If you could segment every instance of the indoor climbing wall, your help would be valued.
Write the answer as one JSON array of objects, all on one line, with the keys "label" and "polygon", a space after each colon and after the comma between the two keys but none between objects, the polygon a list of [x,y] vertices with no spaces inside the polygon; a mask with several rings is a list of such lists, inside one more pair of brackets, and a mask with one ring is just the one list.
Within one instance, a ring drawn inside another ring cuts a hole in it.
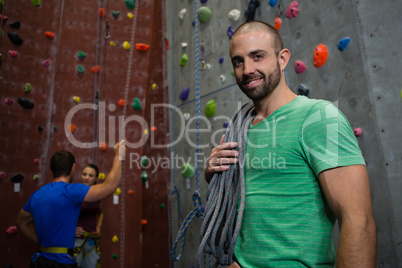
[{"label": "indoor climbing wall", "polygon": [[[290,87],[295,93],[318,99],[324,99],[333,102],[347,117],[354,131],[367,164],[371,186],[374,216],[377,224],[378,250],[378,267],[400,267],[402,263],[401,239],[400,188],[402,151],[399,132],[402,110],[400,73],[402,69],[399,59],[398,44],[402,41],[400,13],[402,9],[402,3],[395,1],[380,2],[372,0],[364,1],[347,0],[335,1],[303,1],[279,0],[261,1],[253,0],[225,1],[197,1],[198,14],[194,14],[193,1],[171,0],[167,2],[167,37],[171,42],[168,58],[169,100],[174,108],[170,108],[170,122],[172,149],[172,157],[176,164],[172,170],[170,231],[172,254],[176,267],[193,267],[200,240],[199,236],[202,219],[196,215],[190,222],[185,220],[198,206],[192,202],[193,196],[199,189],[202,205],[206,205],[206,192],[208,185],[203,181],[204,166],[212,148],[218,144],[229,120],[240,104],[248,100],[237,86],[234,78],[228,50],[232,31],[247,19],[261,20],[276,27],[283,38],[284,44],[291,52],[291,59],[285,71],[286,79]],[[200,69],[199,73],[200,81],[201,112],[199,138],[200,175],[198,188],[196,172],[192,172],[196,165],[196,77],[196,29],[198,33]],[[208,256],[202,260],[204,267],[211,267]],[[334,237],[338,237],[339,231],[335,226]],[[197,30],[194,23],[196,16],[199,24]],[[189,224],[187,228],[178,229],[185,224]],[[181,251],[183,240],[186,244]]]},{"label": "indoor climbing wall", "polygon": [[39,248],[14,227],[17,214],[33,192],[51,180],[52,175],[49,169],[49,161],[52,154],[63,149],[71,151],[76,157],[77,170],[73,182],[80,182],[80,171],[86,163],[96,163],[100,169],[100,184],[110,169],[114,155],[113,147],[122,136],[126,138],[128,147],[124,168],[124,175],[116,193],[102,201],[104,221],[101,233],[102,267],[168,267],[168,218],[167,203],[170,184],[169,169],[155,169],[157,159],[169,156],[166,147],[156,147],[152,145],[168,143],[168,115],[162,104],[168,102],[166,76],[165,6],[161,1],[121,0],[88,2],[76,1],[15,1],[1,0],[0,5],[0,23],[3,33],[0,37],[0,142],[0,212],[2,216],[0,226],[2,230],[0,250],[0,266],[10,264],[14,267],[25,267],[29,265],[30,256]]}]

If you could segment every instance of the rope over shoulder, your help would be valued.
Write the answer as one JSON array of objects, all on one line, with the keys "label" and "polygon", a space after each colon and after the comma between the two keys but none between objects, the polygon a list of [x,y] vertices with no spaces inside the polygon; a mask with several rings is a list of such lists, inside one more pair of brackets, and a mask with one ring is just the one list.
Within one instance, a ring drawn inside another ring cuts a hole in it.
[{"label": "rope over shoulder", "polygon": [[[201,243],[196,256],[197,262],[197,267],[201,267],[201,256],[203,252],[214,255],[217,261],[214,266],[223,265],[229,265],[233,263],[233,256],[236,243],[240,230],[243,214],[245,202],[244,166],[246,155],[247,137],[249,126],[255,116],[255,109],[253,103],[246,103],[235,113],[225,134],[224,142],[238,142],[239,160],[238,164],[230,165],[229,169],[221,173],[216,173],[211,180],[207,193],[207,201],[205,209],[204,218],[201,228],[200,235]],[[240,197],[238,212],[237,211],[238,201]]]}]

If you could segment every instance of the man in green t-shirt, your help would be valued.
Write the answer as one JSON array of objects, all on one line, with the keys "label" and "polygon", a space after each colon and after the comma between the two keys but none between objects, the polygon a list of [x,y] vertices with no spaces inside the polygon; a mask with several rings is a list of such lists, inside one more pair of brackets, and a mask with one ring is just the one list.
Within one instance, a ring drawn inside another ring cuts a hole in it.
[{"label": "man in green t-shirt", "polygon": [[[288,49],[284,49],[280,35],[273,27],[262,22],[253,21],[243,24],[235,32],[230,43],[230,54],[238,87],[252,100],[255,110],[255,116],[249,127],[244,167],[245,185],[245,203],[241,227],[234,252],[234,263],[229,267],[333,267],[336,261],[337,267],[376,267],[376,229],[372,213],[369,182],[364,160],[348,121],[340,111],[329,102],[321,100],[315,100],[294,94],[286,84],[284,70],[289,61],[290,53]],[[212,150],[205,171],[205,177],[208,183],[215,174],[229,169],[229,165],[238,163],[237,142],[223,143],[223,136],[221,144]],[[340,230],[340,236],[338,248],[335,255],[331,232],[336,219],[338,219]]]}]

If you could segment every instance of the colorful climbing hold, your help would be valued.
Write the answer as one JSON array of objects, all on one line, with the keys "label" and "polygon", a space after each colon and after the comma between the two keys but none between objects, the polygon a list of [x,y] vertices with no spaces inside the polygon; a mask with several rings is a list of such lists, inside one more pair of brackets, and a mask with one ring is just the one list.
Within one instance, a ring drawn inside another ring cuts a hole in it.
[{"label": "colorful climbing hold", "polygon": [[76,125],[72,124],[69,126],[69,132],[73,134],[75,131],[77,127]]},{"label": "colorful climbing hold", "polygon": [[136,96],[134,99],[134,103],[132,104],[132,108],[140,111],[142,110],[141,104],[138,98]]},{"label": "colorful climbing hold", "polygon": [[46,59],[43,63],[43,64],[45,67],[49,67],[51,63],[50,59]]},{"label": "colorful climbing hold", "polygon": [[148,223],[146,219],[142,219],[141,222],[142,227],[143,226],[147,225],[147,223]]},{"label": "colorful climbing hold", "polygon": [[180,65],[181,67],[185,66],[188,60],[188,55],[185,53],[184,53],[181,58]]},{"label": "colorful climbing hold", "polygon": [[11,42],[16,45],[22,45],[23,41],[22,39],[17,33],[13,32],[11,32],[11,31],[7,33],[7,35]]},{"label": "colorful climbing hold", "polygon": [[182,101],[186,101],[187,100],[189,95],[190,89],[189,87],[186,87],[182,89],[180,93],[179,97]]},{"label": "colorful climbing hold", "polygon": [[290,3],[286,11],[286,16],[291,19],[292,18],[296,17],[299,11],[298,6],[298,2],[296,1],[294,1]]},{"label": "colorful climbing hold", "polygon": [[[78,65],[77,67],[77,71],[80,75],[81,74],[84,72],[84,67],[82,65]],[[94,67],[90,70],[94,73],[97,71],[96,68],[97,67]]]},{"label": "colorful climbing hold", "polygon": [[105,175],[104,173],[99,173],[98,178],[98,179],[103,180],[104,180],[106,176]]},{"label": "colorful climbing hold", "polygon": [[148,135],[148,129],[144,129],[144,135]]},{"label": "colorful climbing hold", "polygon": [[80,59],[85,58],[87,55],[82,51],[78,51],[77,53],[77,57]]},{"label": "colorful climbing hold", "polygon": [[148,180],[148,175],[146,171],[144,170],[141,174],[141,178],[143,183],[146,183]]},{"label": "colorful climbing hold", "polygon": [[273,7],[277,4],[277,0],[269,0],[268,3],[269,5]]},{"label": "colorful climbing hold", "polygon": [[229,123],[230,122],[226,121],[223,123],[223,127],[226,128],[228,127]]},{"label": "colorful climbing hold", "polygon": [[163,203],[160,204],[160,209],[164,210],[163,209],[165,208],[165,204]]},{"label": "colorful climbing hold", "polygon": [[235,9],[231,10],[228,14],[228,18],[233,21],[238,21],[240,17],[240,13],[241,14],[239,10],[238,9]]},{"label": "colorful climbing hold", "polygon": [[39,165],[40,162],[38,158],[36,158],[35,160],[34,158],[34,163],[35,165]]},{"label": "colorful climbing hold", "polygon": [[328,51],[326,46],[322,44],[320,44],[315,48],[314,52],[314,56],[313,61],[315,67],[319,68],[323,66],[327,60],[328,56]]},{"label": "colorful climbing hold", "polygon": [[127,16],[130,20],[131,19],[135,16],[133,14],[129,12],[128,14],[127,12]]},{"label": "colorful climbing hold", "polygon": [[108,147],[109,146],[105,143],[101,142],[99,142],[99,149],[102,151],[106,151]]},{"label": "colorful climbing hold", "polygon": [[132,47],[131,46],[128,41],[124,41],[123,46],[124,49],[128,50]]},{"label": "colorful climbing hold", "polygon": [[109,43],[112,47],[116,46],[116,43],[114,41],[110,41],[110,43]]},{"label": "colorful climbing hold", "polygon": [[91,71],[93,73],[99,73],[100,71],[100,66],[98,65],[93,67],[92,66]]},{"label": "colorful climbing hold", "polygon": [[6,233],[8,234],[12,234],[17,232],[18,230],[16,226],[11,226],[7,228]]},{"label": "colorful climbing hold", "polygon": [[310,89],[304,85],[302,84],[301,83],[298,87],[298,93],[299,93],[298,95],[308,96],[310,91]]},{"label": "colorful climbing hold", "polygon": [[134,191],[133,190],[129,190],[128,193],[131,197],[132,196],[134,195]]},{"label": "colorful climbing hold", "polygon": [[150,128],[151,132],[155,132],[157,129],[157,128],[153,126]]},{"label": "colorful climbing hold", "polygon": [[195,171],[194,167],[189,163],[183,163],[181,167],[181,172],[182,176],[186,178],[190,178],[194,175]]},{"label": "colorful climbing hold", "polygon": [[80,97],[76,96],[73,96],[73,101],[77,103],[77,105],[80,101]]},{"label": "colorful climbing hold", "polygon": [[118,258],[117,254],[113,253],[112,255],[112,259],[116,259],[115,260]]},{"label": "colorful climbing hold", "polygon": [[212,99],[213,100],[209,100],[206,105],[205,109],[205,113],[207,117],[211,117],[214,116],[216,109],[216,105],[214,100]]},{"label": "colorful climbing hold", "polygon": [[274,27],[278,32],[281,27],[282,23],[282,22],[281,18],[277,17],[278,18],[275,18],[274,23]]},{"label": "colorful climbing hold", "polygon": [[18,173],[16,174],[10,178],[11,181],[15,183],[20,183],[24,178],[24,176],[22,174]]},{"label": "colorful climbing hold", "polygon": [[53,130],[56,131],[58,130],[58,127],[57,126],[53,126]]},{"label": "colorful climbing hold", "polygon": [[120,11],[116,11],[112,10],[111,12],[113,17],[116,19],[117,19],[120,13]]},{"label": "colorful climbing hold", "polygon": [[4,180],[6,176],[7,175],[3,172],[0,172],[0,180]]},{"label": "colorful climbing hold", "polygon": [[114,243],[117,243],[119,240],[117,236],[115,234],[112,239],[113,244]]},{"label": "colorful climbing hold", "polygon": [[13,99],[9,98],[5,98],[4,101],[5,103],[9,105],[13,104],[14,100],[13,102]]},{"label": "colorful climbing hold", "polygon": [[140,43],[136,43],[138,44],[135,44],[137,50],[140,51],[144,51],[148,50],[148,49],[150,46],[146,44]]},{"label": "colorful climbing hold", "polygon": [[18,98],[18,102],[23,108],[28,109],[32,109],[34,106],[34,102],[26,98]]},{"label": "colorful climbing hold", "polygon": [[305,63],[299,60],[296,60],[295,63],[295,70],[297,74],[299,74],[303,73],[306,69],[306,65],[304,64]]},{"label": "colorful climbing hold", "polygon": [[344,38],[343,38],[339,41],[338,46],[337,44],[339,50],[344,51],[345,49],[348,45],[350,41],[350,38],[346,37]]},{"label": "colorful climbing hold", "polygon": [[363,132],[361,128],[355,128],[354,131],[354,135],[357,137],[361,135],[362,135]]},{"label": "colorful climbing hold", "polygon": [[180,10],[178,14],[179,19],[182,20],[184,19],[186,12],[187,14],[187,10],[188,9],[184,8]]},{"label": "colorful climbing hold", "polygon": [[105,17],[106,15],[106,13],[104,9],[103,8],[99,8],[99,16],[101,17]]},{"label": "colorful climbing hold", "polygon": [[24,91],[25,93],[29,93],[30,92],[32,87],[30,83],[26,83],[24,87]]},{"label": "colorful climbing hold", "polygon": [[224,61],[224,57],[220,57],[219,59],[219,63],[222,64]]},{"label": "colorful climbing hold", "polygon": [[126,3],[127,8],[131,10],[135,8],[136,0],[125,0],[125,5]]},{"label": "colorful climbing hold", "polygon": [[183,116],[186,122],[190,119],[191,115],[188,113],[184,113]]},{"label": "colorful climbing hold", "polygon": [[33,6],[38,7],[41,5],[42,1],[43,0],[31,0],[31,1],[33,5]]},{"label": "colorful climbing hold", "polygon": [[201,23],[206,23],[210,20],[212,13],[210,9],[208,7],[204,6],[200,8],[199,7],[198,14],[198,18]]},{"label": "colorful climbing hold", "polygon": [[10,50],[9,53],[9,55],[13,58],[17,57],[18,56],[18,52]]},{"label": "colorful climbing hold", "polygon": [[33,177],[34,182],[35,181],[38,181],[39,179],[39,175],[37,174],[36,173]]},{"label": "colorful climbing hold", "polygon": [[47,31],[45,32],[45,36],[49,39],[53,40],[55,35],[54,34],[53,32]]},{"label": "colorful climbing hold", "polygon": [[147,155],[146,157],[145,155],[141,157],[141,167],[145,168],[146,167],[147,167],[149,161],[148,160]]},{"label": "colorful climbing hold", "polygon": [[122,192],[120,188],[116,188],[116,192],[115,190],[114,195],[121,195]]},{"label": "colorful climbing hold", "polygon": [[234,30],[232,26],[229,26],[227,30],[227,35],[228,35],[231,40],[234,33]]},{"label": "colorful climbing hold", "polygon": [[205,3],[209,0],[201,0],[200,2],[204,4]]},{"label": "colorful climbing hold", "polygon": [[118,103],[118,104],[120,107],[124,107],[125,103],[126,103],[124,99],[120,99]]}]

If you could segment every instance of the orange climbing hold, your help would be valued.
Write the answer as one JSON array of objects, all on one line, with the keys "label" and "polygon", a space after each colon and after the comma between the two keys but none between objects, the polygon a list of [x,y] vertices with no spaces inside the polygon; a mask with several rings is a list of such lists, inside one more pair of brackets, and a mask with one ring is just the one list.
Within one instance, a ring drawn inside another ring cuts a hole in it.
[{"label": "orange climbing hold", "polygon": [[148,220],[145,219],[141,220],[141,225],[143,225],[143,226],[147,225],[147,221]]},{"label": "orange climbing hold", "polygon": [[128,193],[129,195],[133,196],[134,195],[134,191],[133,190],[129,190]]},{"label": "orange climbing hold", "polygon": [[105,17],[106,15],[106,13],[104,9],[103,8],[99,8],[99,16],[101,17]]},{"label": "orange climbing hold", "polygon": [[105,151],[108,147],[106,143],[100,142],[99,143],[99,148],[101,151]]},{"label": "orange climbing hold", "polygon": [[150,46],[146,44],[140,43],[138,43],[135,45],[137,50],[142,51],[146,51]]},{"label": "orange climbing hold", "polygon": [[152,126],[150,130],[153,132],[157,131],[156,130],[156,127]]},{"label": "orange climbing hold", "polygon": [[120,107],[124,107],[125,103],[126,103],[124,99],[120,99],[118,103],[118,104]]},{"label": "orange climbing hold", "polygon": [[323,66],[327,60],[328,56],[328,51],[326,46],[322,44],[320,44],[315,48],[314,52],[314,56],[313,60],[314,66],[316,66],[318,68]]},{"label": "orange climbing hold", "polygon": [[74,133],[77,127],[76,125],[72,124],[69,126],[69,129],[70,133]]},{"label": "orange climbing hold", "polygon": [[277,17],[278,18],[275,18],[274,23],[274,27],[278,32],[281,27],[282,23],[282,22],[281,18]]},{"label": "orange climbing hold", "polygon": [[98,65],[96,66],[91,68],[91,72],[94,73],[99,73],[100,71],[100,66]]},{"label": "orange climbing hold", "polygon": [[50,39],[54,39],[54,33],[49,31],[47,31],[46,33],[45,31],[45,36]]}]

